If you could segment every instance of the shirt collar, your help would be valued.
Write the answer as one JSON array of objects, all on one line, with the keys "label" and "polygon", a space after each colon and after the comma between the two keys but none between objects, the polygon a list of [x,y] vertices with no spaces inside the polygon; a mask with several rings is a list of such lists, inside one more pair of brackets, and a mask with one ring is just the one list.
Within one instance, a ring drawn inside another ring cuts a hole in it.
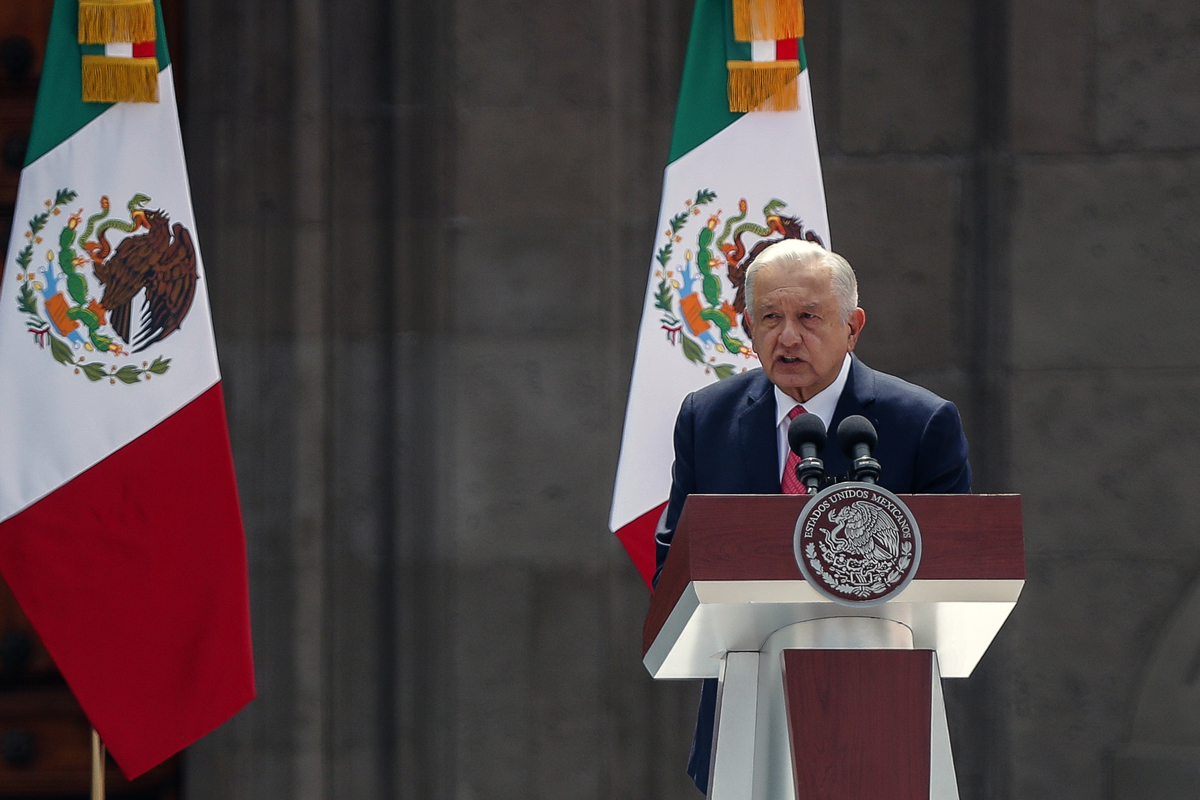
[{"label": "shirt collar", "polygon": [[828,431],[837,405],[848,378],[852,357],[847,352],[838,375],[830,385],[802,404],[784,393],[778,387],[774,387],[776,403],[776,415],[777,427],[784,424],[791,410],[798,405],[803,405],[806,413],[818,415]]}]

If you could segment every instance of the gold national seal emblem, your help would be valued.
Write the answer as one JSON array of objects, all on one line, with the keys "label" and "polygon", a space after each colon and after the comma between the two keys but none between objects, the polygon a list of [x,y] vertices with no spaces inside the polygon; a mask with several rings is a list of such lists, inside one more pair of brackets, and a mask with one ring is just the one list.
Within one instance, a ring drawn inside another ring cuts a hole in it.
[{"label": "gold national seal emblem", "polygon": [[806,580],[830,600],[849,605],[871,605],[886,602],[902,591],[915,575],[920,562],[921,542],[918,526],[910,510],[895,494],[874,484],[860,483],[838,483],[817,494],[808,502],[795,524],[794,547],[797,563]]}]

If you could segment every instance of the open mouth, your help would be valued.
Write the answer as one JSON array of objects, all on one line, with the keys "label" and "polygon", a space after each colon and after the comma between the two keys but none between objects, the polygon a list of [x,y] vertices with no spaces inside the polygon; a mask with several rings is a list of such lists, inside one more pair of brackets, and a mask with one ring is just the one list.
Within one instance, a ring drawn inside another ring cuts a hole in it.
[{"label": "open mouth", "polygon": [[800,363],[800,359],[798,357],[782,356],[780,358],[781,363],[790,364]]}]

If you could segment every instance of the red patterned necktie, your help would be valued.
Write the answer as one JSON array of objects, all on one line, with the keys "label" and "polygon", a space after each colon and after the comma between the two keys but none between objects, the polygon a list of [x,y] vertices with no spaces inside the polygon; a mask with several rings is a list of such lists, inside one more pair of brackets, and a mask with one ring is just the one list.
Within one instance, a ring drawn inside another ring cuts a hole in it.
[{"label": "red patterned necktie", "polygon": [[[800,482],[795,473],[796,467],[800,460],[799,456],[789,448],[781,483],[781,492],[785,494],[807,494],[807,488]],[[806,412],[802,406],[797,405],[788,414],[789,421]]]}]

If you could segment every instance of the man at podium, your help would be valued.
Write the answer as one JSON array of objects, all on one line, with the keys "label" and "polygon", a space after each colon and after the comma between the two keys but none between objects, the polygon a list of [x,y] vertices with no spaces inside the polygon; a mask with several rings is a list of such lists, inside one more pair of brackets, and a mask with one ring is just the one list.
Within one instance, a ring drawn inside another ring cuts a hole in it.
[{"label": "man at podium", "polygon": [[[858,307],[857,280],[848,261],[812,242],[789,238],[764,248],[745,274],[746,326],[762,367],[710,385],[685,397],[674,430],[675,456],[669,502],[656,536],[657,583],[686,497],[694,493],[749,494],[803,493],[804,488],[790,471],[787,431],[790,420],[800,413],[816,414],[831,432],[848,416],[861,415],[872,421],[879,436],[874,456],[882,464],[878,484],[895,493],[969,493],[971,476],[967,444],[956,406],[927,390],[870,368],[852,354],[865,324],[865,312]],[[718,682],[705,680],[688,772],[702,792],[706,792]],[[831,435],[821,455],[829,476],[847,474],[850,462]]]}]

